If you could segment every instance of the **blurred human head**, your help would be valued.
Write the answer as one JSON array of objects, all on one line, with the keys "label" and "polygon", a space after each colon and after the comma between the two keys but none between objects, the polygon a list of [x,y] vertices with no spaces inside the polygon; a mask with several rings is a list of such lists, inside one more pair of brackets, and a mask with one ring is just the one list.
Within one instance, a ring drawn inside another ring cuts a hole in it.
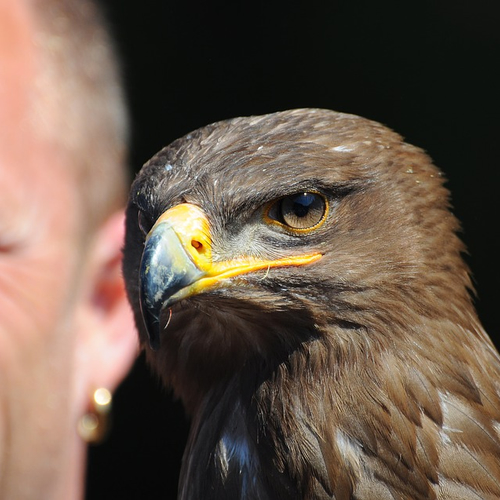
[{"label": "blurred human head", "polygon": [[102,386],[113,390],[126,373],[136,354],[136,343],[131,316],[123,290],[120,267],[123,228],[121,208],[125,197],[127,120],[115,57],[98,11],[93,4],[85,0],[1,0],[0,6],[0,239],[0,498],[21,500],[30,498],[71,499],[81,497],[85,445],[76,432],[78,421],[87,408],[92,390]]},{"label": "blurred human head", "polygon": [[91,2],[76,0],[25,0],[32,8],[36,25],[33,41],[37,49],[36,72],[33,89],[33,121],[36,132],[57,149],[67,169],[72,170],[76,176],[85,211],[85,222],[90,228],[102,222],[110,213],[123,205],[126,191],[126,173],[124,166],[126,159],[128,132],[128,122],[115,54],[99,13]]}]

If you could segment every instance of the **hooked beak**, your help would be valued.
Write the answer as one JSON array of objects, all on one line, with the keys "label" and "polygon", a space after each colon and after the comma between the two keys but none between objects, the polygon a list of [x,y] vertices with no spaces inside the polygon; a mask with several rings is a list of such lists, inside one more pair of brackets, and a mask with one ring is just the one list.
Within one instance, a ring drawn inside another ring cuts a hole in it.
[{"label": "hooked beak", "polygon": [[258,259],[246,256],[232,260],[216,263],[212,259],[212,249],[209,224],[205,213],[198,207],[187,202],[173,207],[161,215],[147,236],[140,267],[140,307],[151,348],[156,351],[160,345],[160,315],[162,310],[183,299],[199,293],[215,286],[225,279],[259,270],[275,267],[299,266],[311,263],[321,258],[321,253],[295,256],[274,260]]}]

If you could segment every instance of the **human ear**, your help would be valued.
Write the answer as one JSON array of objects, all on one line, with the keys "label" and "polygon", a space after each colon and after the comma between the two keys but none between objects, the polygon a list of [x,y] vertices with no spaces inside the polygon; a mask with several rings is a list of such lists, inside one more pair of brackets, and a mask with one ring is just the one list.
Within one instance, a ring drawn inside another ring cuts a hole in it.
[{"label": "human ear", "polygon": [[83,278],[82,296],[78,306],[78,343],[76,351],[78,367],[77,366],[78,389],[84,405],[90,392],[99,387],[105,387],[112,392],[128,372],[138,353],[138,342],[132,313],[126,296],[121,269],[123,240],[124,236],[124,215],[121,211],[111,216],[96,233],[89,249],[87,269]]}]

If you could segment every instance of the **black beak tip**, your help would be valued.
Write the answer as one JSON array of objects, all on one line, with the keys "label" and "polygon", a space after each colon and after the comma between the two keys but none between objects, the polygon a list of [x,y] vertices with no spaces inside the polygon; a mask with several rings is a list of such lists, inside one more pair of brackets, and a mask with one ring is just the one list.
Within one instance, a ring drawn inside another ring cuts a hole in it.
[{"label": "black beak tip", "polygon": [[139,271],[139,298],[141,313],[151,349],[156,352],[160,347],[160,336],[163,332],[160,318],[163,310],[178,300],[174,298],[179,291],[193,283],[205,274],[199,269],[193,261],[172,227],[162,222],[151,232],[144,248]]}]

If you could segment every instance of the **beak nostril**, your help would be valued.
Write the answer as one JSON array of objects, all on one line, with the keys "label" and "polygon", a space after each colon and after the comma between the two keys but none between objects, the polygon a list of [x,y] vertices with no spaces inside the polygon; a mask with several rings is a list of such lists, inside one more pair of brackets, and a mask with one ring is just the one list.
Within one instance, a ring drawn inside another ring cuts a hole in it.
[{"label": "beak nostril", "polygon": [[204,249],[204,248],[202,243],[198,241],[193,239],[191,242],[192,247],[196,249],[199,253],[202,253]]}]

